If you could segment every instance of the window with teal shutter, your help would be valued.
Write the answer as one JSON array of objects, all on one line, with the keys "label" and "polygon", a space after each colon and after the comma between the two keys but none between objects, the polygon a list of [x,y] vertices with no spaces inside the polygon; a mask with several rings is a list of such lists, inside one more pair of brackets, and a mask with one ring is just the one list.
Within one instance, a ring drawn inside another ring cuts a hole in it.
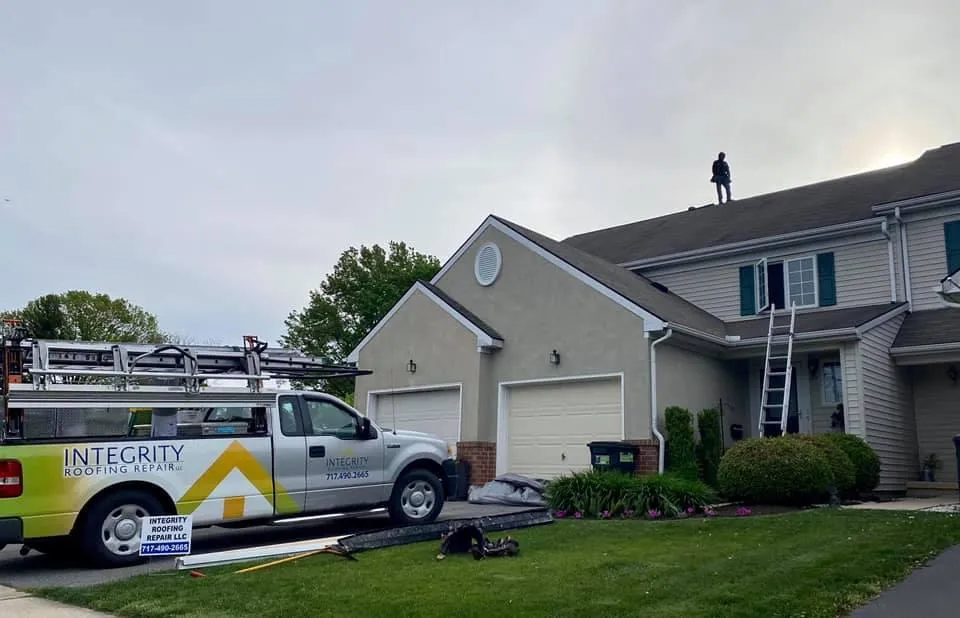
[{"label": "window with teal shutter", "polygon": [[943,276],[951,275],[960,269],[960,221],[951,221],[944,224],[945,245],[946,255],[947,271]]},{"label": "window with teal shutter", "polygon": [[740,303],[741,309],[740,314],[744,316],[756,314],[755,290],[755,267],[751,265],[740,267],[739,281],[740,287]]},{"label": "window with teal shutter", "polygon": [[837,301],[834,252],[817,254],[817,273],[819,297],[819,306],[831,306],[836,305]]}]

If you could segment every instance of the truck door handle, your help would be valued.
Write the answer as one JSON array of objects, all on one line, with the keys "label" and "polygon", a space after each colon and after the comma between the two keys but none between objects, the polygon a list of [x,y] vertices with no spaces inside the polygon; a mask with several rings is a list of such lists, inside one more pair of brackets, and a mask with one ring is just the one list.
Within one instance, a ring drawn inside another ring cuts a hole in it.
[{"label": "truck door handle", "polygon": [[389,444],[388,443],[387,448],[393,449],[396,448],[400,448],[401,445],[399,444]]},{"label": "truck door handle", "polygon": [[314,458],[325,457],[325,446],[322,445],[318,446],[309,446],[309,457]]}]

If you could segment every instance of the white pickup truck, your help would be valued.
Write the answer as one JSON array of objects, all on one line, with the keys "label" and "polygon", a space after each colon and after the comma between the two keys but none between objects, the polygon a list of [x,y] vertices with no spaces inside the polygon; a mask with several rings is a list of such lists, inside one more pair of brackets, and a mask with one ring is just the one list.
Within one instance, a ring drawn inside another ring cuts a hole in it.
[{"label": "white pickup truck", "polygon": [[[158,389],[107,391],[64,386],[61,390],[36,390],[25,384],[12,385],[3,403],[4,423],[0,424],[0,546],[19,543],[45,553],[76,552],[99,566],[114,567],[138,563],[143,517],[192,514],[193,527],[262,525],[322,518],[329,513],[351,513],[386,507],[392,520],[402,525],[434,522],[458,480],[448,444],[434,435],[382,428],[333,395],[310,391],[253,392],[238,388],[205,389],[197,393]],[[54,427],[31,436],[30,428]],[[149,424],[136,422],[149,416]]]}]

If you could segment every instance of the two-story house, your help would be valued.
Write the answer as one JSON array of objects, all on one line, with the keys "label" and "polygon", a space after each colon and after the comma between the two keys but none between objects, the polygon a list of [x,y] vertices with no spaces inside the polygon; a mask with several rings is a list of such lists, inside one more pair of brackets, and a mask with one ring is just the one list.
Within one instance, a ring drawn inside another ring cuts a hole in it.
[{"label": "two-story house", "polygon": [[882,457],[881,490],[902,491],[918,479],[921,459],[936,452],[944,464],[939,480],[956,479],[952,440],[960,425],[951,408],[960,357],[960,310],[946,307],[936,290],[946,275],[960,269],[960,143],[932,150],[908,164],[590,232],[557,241],[491,214],[430,281],[416,283],[347,358],[374,373],[357,379],[356,406],[383,425],[440,433],[472,468],[473,483],[507,471],[547,478],[590,465],[587,443],[596,440],[627,440],[640,446],[639,470],[663,468],[663,413],[668,406],[720,409],[728,445],[741,436],[758,436],[770,307],[797,307],[787,432],[845,431],[865,438]]}]

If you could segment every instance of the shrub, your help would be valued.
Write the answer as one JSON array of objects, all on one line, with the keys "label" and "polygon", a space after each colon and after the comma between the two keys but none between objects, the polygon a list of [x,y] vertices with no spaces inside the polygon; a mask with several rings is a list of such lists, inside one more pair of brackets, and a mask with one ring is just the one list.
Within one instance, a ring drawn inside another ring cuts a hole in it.
[{"label": "shrub", "polygon": [[700,441],[698,447],[700,464],[703,480],[709,485],[715,487],[717,482],[717,474],[722,454],[722,430],[718,411],[714,409],[704,409],[698,416],[698,428],[700,436]]},{"label": "shrub", "polygon": [[701,509],[716,499],[711,489],[699,481],[686,479],[672,475],[653,475],[640,477],[616,471],[589,471],[560,477],[547,483],[545,496],[551,508],[556,511],[564,511],[571,514],[579,512],[588,518],[606,512],[614,516],[632,512],[639,515],[652,511],[657,511],[666,516],[675,515],[690,508]]},{"label": "shrub", "polygon": [[853,489],[860,494],[870,492],[876,488],[879,483],[880,467],[880,460],[874,450],[862,439],[854,435],[842,433],[828,433],[823,435],[842,449],[851,461],[855,469],[855,484]]},{"label": "shrub", "polygon": [[797,435],[791,437],[810,443],[820,450],[827,460],[832,474],[832,486],[840,496],[847,496],[854,490],[856,481],[856,469],[848,455],[839,447],[835,441],[830,439],[827,434],[816,434],[812,435]]},{"label": "shrub", "polygon": [[688,410],[674,406],[665,409],[665,426],[667,433],[668,470],[679,477],[694,480],[699,479],[695,440],[691,414]]},{"label": "shrub", "polygon": [[721,493],[729,499],[755,504],[807,505],[824,499],[828,494],[833,481],[830,465],[820,449],[808,442],[787,437],[771,438],[750,438],[740,441],[723,455],[718,473],[718,486]]}]

